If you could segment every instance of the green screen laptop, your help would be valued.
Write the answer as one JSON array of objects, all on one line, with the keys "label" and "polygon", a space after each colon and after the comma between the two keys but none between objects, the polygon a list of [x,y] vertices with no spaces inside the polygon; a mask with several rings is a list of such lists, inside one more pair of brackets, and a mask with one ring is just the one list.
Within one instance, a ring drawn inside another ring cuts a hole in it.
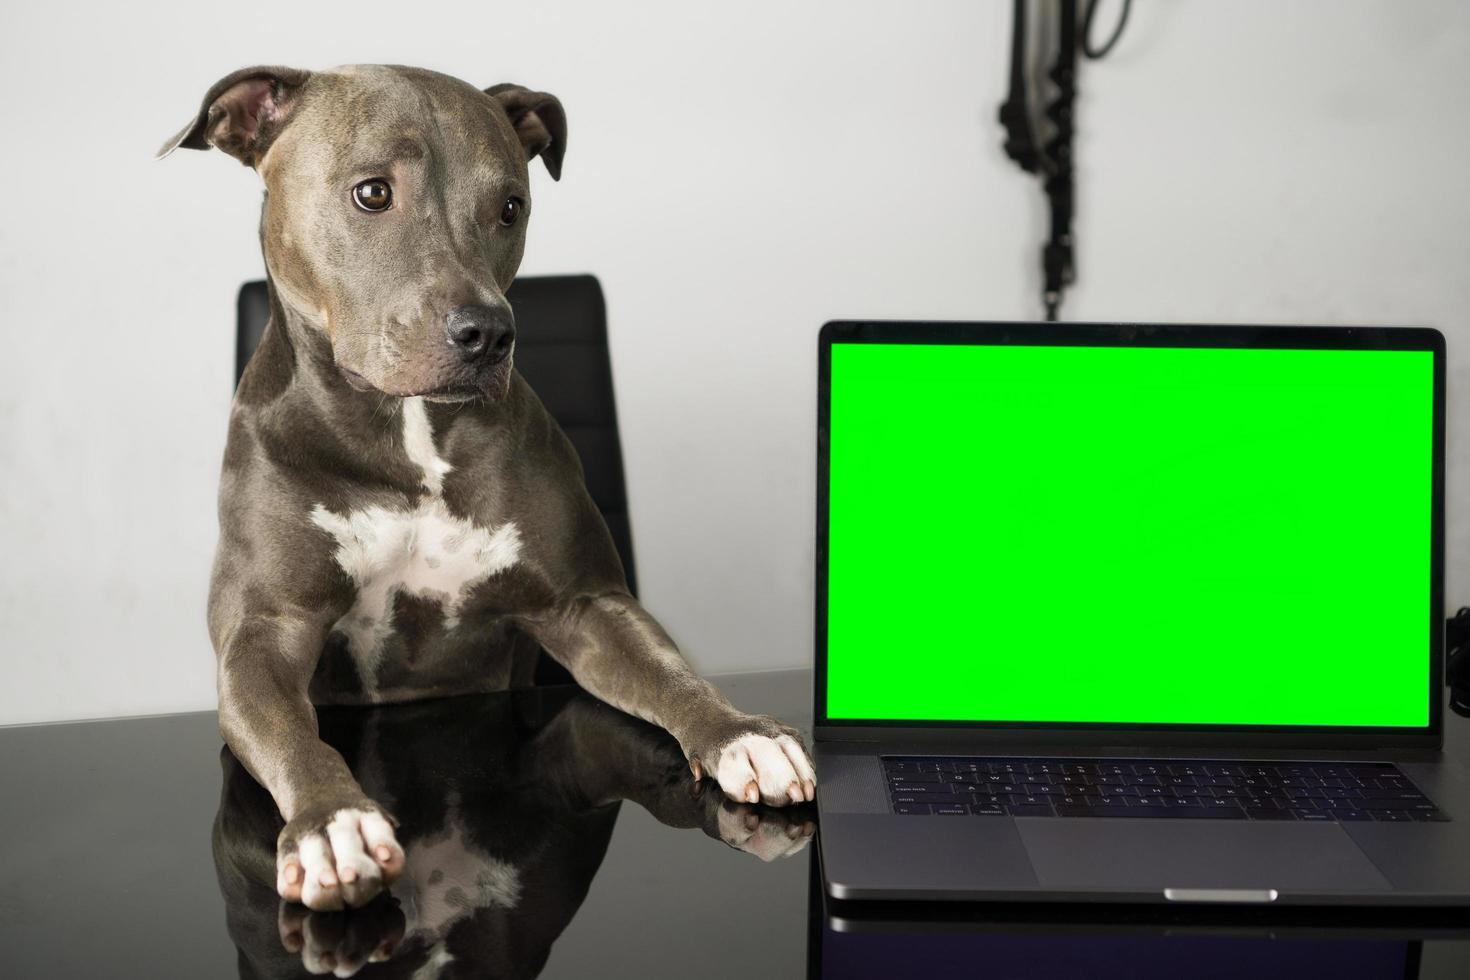
[{"label": "green screen laptop", "polygon": [[[1033,898],[1245,902],[1454,901],[1470,892],[1470,840],[1457,818],[1468,795],[1438,762],[1441,736],[1444,344],[1436,330],[1104,325],[829,323],[820,339],[816,726],[821,784],[822,859],[834,898]],[[1401,858],[1418,847],[1453,848],[1465,866],[1436,872]]]}]

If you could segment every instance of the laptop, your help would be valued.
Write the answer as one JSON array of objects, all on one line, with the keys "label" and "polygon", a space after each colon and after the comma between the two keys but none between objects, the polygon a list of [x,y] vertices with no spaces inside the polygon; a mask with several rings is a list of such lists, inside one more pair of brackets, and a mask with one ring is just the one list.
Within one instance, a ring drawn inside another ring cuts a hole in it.
[{"label": "laptop", "polygon": [[826,890],[833,899],[1016,901],[1279,905],[1470,905],[1470,773],[1443,755],[1445,340],[1436,329],[1091,324],[831,322],[820,331],[814,751],[821,774],[819,850]]}]

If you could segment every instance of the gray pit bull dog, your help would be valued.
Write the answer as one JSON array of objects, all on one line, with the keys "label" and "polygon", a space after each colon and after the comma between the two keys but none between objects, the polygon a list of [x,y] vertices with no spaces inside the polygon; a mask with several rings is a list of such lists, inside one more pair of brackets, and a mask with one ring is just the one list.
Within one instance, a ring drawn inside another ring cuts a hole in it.
[{"label": "gray pit bull dog", "polygon": [[218,147],[258,171],[267,189],[260,229],[269,283],[272,319],[234,397],[219,498],[221,530],[207,617],[217,655],[220,729],[232,752],[271,794],[286,823],[277,841],[277,891],[316,910],[362,905],[405,870],[391,815],[365,794],[339,754],[319,740],[314,705],[396,702],[527,684],[542,648],[599,699],[664,728],[678,740],[696,779],[711,775],[732,799],[780,806],[813,798],[816,774],[798,732],[772,718],[741,713],[691,669],[667,634],[630,594],[607,527],[585,490],[579,461],[566,438],[513,366],[515,327],[504,293],[519,267],[530,209],[528,162],[537,156],[558,179],[566,142],[565,116],[557,98],[512,84],[481,89],[431,71],[395,66],[356,66],[317,72],[262,66],[234,72],[210,88],[196,117],[161,149]]}]

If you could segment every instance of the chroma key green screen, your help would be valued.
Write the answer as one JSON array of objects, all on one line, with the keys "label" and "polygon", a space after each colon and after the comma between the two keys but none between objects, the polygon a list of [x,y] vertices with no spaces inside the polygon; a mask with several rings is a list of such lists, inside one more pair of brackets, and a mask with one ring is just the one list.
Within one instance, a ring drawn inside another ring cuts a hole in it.
[{"label": "chroma key green screen", "polygon": [[1428,726],[1433,406],[1433,352],[1411,351],[834,343],[831,349],[826,705],[830,719],[1222,725]]}]

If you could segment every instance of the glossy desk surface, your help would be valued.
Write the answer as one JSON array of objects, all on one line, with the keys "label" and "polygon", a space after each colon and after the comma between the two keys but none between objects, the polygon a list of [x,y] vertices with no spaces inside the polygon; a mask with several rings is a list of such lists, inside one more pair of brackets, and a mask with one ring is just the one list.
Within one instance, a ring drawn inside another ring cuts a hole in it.
[{"label": "glossy desk surface", "polygon": [[[268,798],[222,749],[213,713],[0,730],[0,974],[9,977],[284,977],[288,976],[435,977],[1217,977],[1470,977],[1470,922],[1421,923],[1367,913],[1345,920],[1276,921],[1256,913],[1167,920],[1089,910],[950,910],[943,915],[829,907],[820,897],[809,807],[792,813],[736,807],[691,789],[679,750],[665,734],[594,702],[574,689],[545,688],[382,709],[322,712],[322,728],[373,794],[399,818],[411,868],[390,894],[357,912],[318,914],[280,904],[268,883],[278,819]],[[810,673],[803,671],[728,675],[717,680],[737,705],[808,724]],[[1448,718],[1450,755],[1470,760],[1470,720]]]}]

